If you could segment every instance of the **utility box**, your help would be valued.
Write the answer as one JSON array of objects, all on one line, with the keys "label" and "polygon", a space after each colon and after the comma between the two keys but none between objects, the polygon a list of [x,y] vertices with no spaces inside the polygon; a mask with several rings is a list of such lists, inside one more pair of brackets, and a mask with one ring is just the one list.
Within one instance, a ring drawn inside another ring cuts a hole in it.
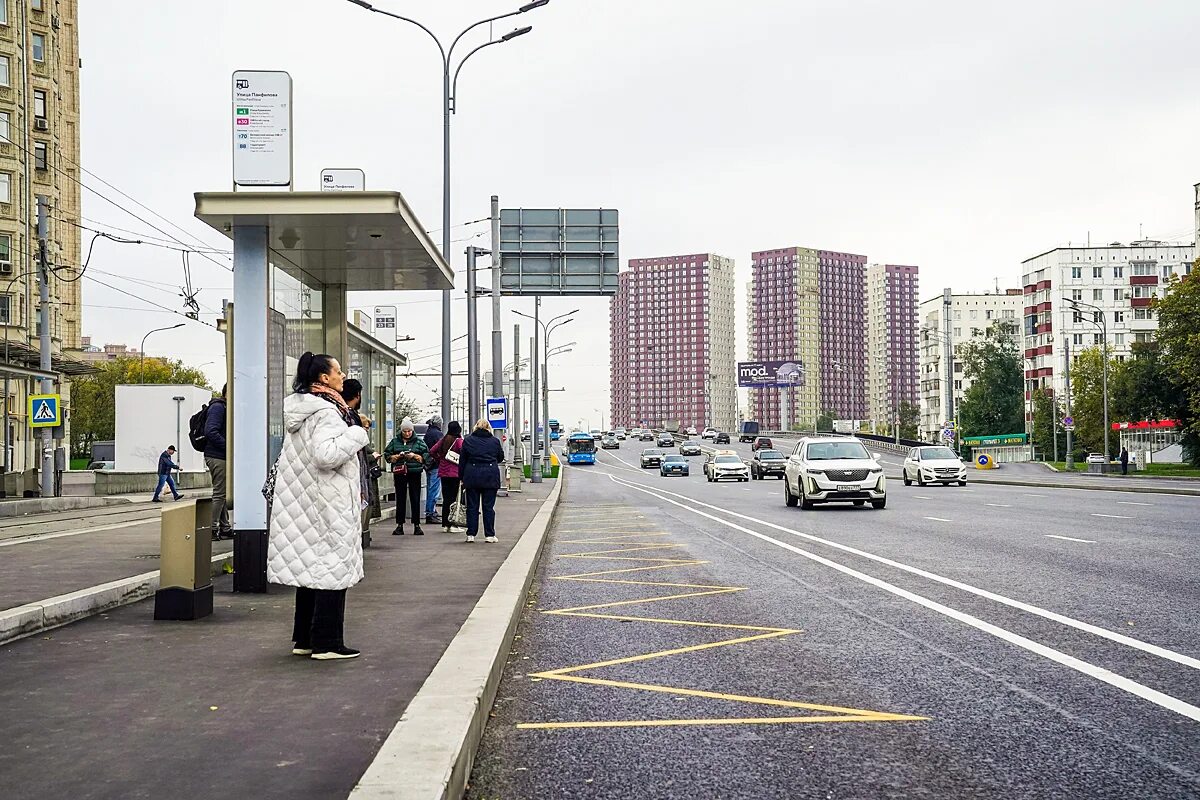
[{"label": "utility box", "polygon": [[175,503],[162,511],[161,518],[160,585],[155,595],[154,620],[194,620],[210,615],[213,609],[213,588],[211,580],[212,547],[211,532],[211,499],[203,498],[188,502]]}]

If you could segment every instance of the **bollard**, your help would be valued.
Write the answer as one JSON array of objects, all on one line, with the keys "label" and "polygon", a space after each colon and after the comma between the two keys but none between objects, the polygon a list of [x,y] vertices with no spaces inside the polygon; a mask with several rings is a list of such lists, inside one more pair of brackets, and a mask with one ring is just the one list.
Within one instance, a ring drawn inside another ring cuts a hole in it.
[{"label": "bollard", "polygon": [[194,620],[210,615],[213,609],[213,588],[211,580],[212,543],[211,538],[211,499],[204,498],[189,502],[176,504],[161,513],[160,588],[155,592],[154,620]]}]

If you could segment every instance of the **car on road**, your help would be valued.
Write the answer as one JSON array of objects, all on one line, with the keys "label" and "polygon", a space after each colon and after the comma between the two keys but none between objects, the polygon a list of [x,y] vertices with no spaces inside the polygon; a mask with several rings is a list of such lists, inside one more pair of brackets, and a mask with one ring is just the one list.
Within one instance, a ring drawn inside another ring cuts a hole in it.
[{"label": "car on road", "polygon": [[729,434],[725,432],[717,431],[712,440],[714,444],[722,444],[720,443],[729,444],[730,442],[730,438]]},{"label": "car on road", "polygon": [[731,450],[716,451],[704,464],[705,475],[709,482],[713,482],[728,479],[734,479],[740,481],[750,481],[749,469],[746,464],[737,453]]},{"label": "car on road", "polygon": [[752,442],[759,435],[760,429],[760,424],[756,421],[743,421],[739,428],[739,442],[745,443]]},{"label": "car on road", "polygon": [[690,470],[688,462],[682,455],[672,454],[668,454],[663,457],[660,463],[659,470],[662,477],[674,475],[690,476]]},{"label": "car on road", "polygon": [[86,470],[95,471],[108,471],[115,470],[115,461],[107,460],[89,462]]},{"label": "car on road", "polygon": [[600,429],[592,429],[590,432],[594,440],[598,440],[602,439],[603,433]]},{"label": "car on road", "polygon": [[700,438],[707,440],[713,439],[718,432],[715,428],[707,427],[703,431]]},{"label": "car on road", "polygon": [[642,431],[640,437],[641,441],[654,441],[655,437],[653,431],[647,429]]},{"label": "car on road", "polygon": [[642,469],[660,466],[664,456],[663,450],[651,448],[643,451],[640,458],[640,465]]},{"label": "car on road", "polygon": [[675,443],[673,435],[665,432],[659,434],[656,441],[657,447],[673,447]]},{"label": "car on road", "polygon": [[618,439],[611,434],[607,434],[601,438],[601,449],[620,449],[620,443]]},{"label": "car on road", "polygon": [[1089,453],[1086,458],[1086,464],[1104,464],[1109,462],[1105,455],[1098,453]]},{"label": "car on road", "polygon": [[617,428],[613,431],[615,435],[618,440],[626,440],[628,436],[628,431],[624,428]]},{"label": "car on road", "polygon": [[694,436],[699,435],[699,431],[694,427],[690,426],[685,429],[684,434],[687,436]]},{"label": "car on road", "polygon": [[752,452],[756,452],[762,449],[773,449],[773,441],[768,437],[757,437],[752,444],[751,448]]},{"label": "car on road", "polygon": [[945,446],[922,446],[911,449],[903,464],[903,484],[909,487],[914,481],[919,487],[930,483],[941,483],[948,485],[956,482],[961,486],[965,486],[967,482],[966,466],[953,450]]},{"label": "car on road", "polygon": [[702,455],[701,442],[696,440],[686,440],[679,445],[679,451],[682,456],[695,455]]},{"label": "car on road", "polygon": [[808,509],[819,503],[848,502],[860,507],[868,502],[876,509],[883,509],[886,504],[886,480],[883,469],[861,441],[851,437],[803,438],[788,458],[785,470],[785,501],[787,506]]},{"label": "car on road", "polygon": [[753,454],[750,465],[751,479],[762,480],[769,476],[783,479],[786,463],[786,458],[780,451],[773,449],[761,449]]}]

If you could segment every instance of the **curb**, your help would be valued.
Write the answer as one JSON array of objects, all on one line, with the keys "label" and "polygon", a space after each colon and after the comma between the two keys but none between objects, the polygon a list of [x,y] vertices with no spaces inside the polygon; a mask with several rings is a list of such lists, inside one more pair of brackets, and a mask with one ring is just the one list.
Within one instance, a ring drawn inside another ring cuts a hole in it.
[{"label": "curb", "polygon": [[[156,570],[23,605],[0,612],[0,645],[46,631],[115,608],[137,602],[153,595],[159,587],[160,572]],[[227,563],[232,565],[233,553],[213,555],[211,575],[220,575]]]},{"label": "curb", "polygon": [[[1164,494],[1180,496],[1200,496],[1200,489],[1165,487],[1123,486],[1073,485],[1007,479],[977,478],[971,479],[969,471],[968,476],[968,483],[975,485],[1000,485],[1058,489],[1100,491],[1152,494]],[[902,481],[902,473],[886,474],[889,481]]]},{"label": "curb", "polygon": [[351,792],[351,800],[442,799],[462,797],[498,687],[500,679],[564,482],[561,477],[498,571],[480,599]]}]

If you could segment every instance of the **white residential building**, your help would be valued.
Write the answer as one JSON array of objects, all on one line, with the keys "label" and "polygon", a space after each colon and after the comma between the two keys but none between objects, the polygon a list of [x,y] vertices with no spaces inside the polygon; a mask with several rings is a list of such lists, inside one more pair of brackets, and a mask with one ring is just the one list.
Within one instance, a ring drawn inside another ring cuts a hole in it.
[{"label": "white residential building", "polygon": [[[944,408],[946,401],[945,380],[952,380],[954,411],[955,416],[965,393],[971,384],[958,357],[962,345],[984,336],[988,327],[996,320],[1006,320],[1015,327],[1019,327],[1023,298],[1021,289],[1010,289],[1003,293],[962,293],[949,295],[949,319],[947,324],[944,292],[923,302],[918,307],[920,361],[919,371],[920,421],[920,438],[926,441],[936,441],[940,438],[942,427],[950,416]],[[945,369],[945,332],[947,328],[955,356],[950,370]],[[1015,433],[1011,431],[997,431],[993,433]]]}]

